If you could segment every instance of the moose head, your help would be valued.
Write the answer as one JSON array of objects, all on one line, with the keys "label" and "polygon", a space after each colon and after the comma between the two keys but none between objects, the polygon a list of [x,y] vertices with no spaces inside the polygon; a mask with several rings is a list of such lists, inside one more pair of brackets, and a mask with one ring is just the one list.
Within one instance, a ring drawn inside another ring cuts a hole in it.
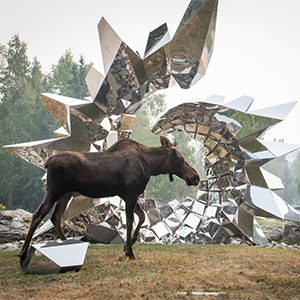
[{"label": "moose head", "polygon": [[176,139],[172,144],[169,139],[163,136],[160,137],[161,141],[162,147],[168,151],[168,159],[166,162],[167,166],[168,164],[170,182],[171,181],[173,181],[173,175],[176,175],[185,181],[188,186],[194,185],[195,186],[199,184],[200,179],[199,175],[195,169],[188,163],[180,152],[176,147],[177,143]]}]

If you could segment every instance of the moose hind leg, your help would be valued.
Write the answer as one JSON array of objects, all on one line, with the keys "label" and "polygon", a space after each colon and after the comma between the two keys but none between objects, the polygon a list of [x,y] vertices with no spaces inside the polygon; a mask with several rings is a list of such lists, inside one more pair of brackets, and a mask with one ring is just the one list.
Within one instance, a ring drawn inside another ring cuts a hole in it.
[{"label": "moose hind leg", "polygon": [[131,244],[132,245],[136,242],[139,232],[140,229],[145,220],[145,216],[144,212],[141,207],[139,203],[137,202],[135,206],[134,212],[138,215],[139,219],[139,222],[136,228],[132,237]]},{"label": "moose hind leg", "polygon": [[30,243],[30,242],[35,231],[38,226],[44,217],[45,217],[52,207],[55,201],[53,201],[51,197],[47,194],[46,195],[43,201],[39,207],[34,213],[32,216],[32,219],[31,224],[24,243],[20,253],[19,252],[20,261],[21,267],[22,265],[24,260],[25,260]]},{"label": "moose hind leg", "polygon": [[69,193],[64,194],[57,202],[54,210],[53,211],[50,219],[54,226],[61,240],[66,240],[65,234],[64,233],[62,229],[62,217],[69,201],[72,196],[73,192],[69,192]]}]

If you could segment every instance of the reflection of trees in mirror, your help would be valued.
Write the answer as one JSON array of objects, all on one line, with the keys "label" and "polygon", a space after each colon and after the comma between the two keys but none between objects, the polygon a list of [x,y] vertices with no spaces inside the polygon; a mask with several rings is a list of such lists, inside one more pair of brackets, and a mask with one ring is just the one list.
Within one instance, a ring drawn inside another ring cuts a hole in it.
[{"label": "reflection of trees in mirror", "polygon": [[298,151],[297,154],[296,158],[293,165],[296,178],[295,179],[296,188],[297,190],[298,200],[297,204],[300,205],[300,151]]},{"label": "reflection of trees in mirror", "polygon": [[292,154],[280,157],[270,162],[263,166],[263,170],[264,169],[273,174],[279,177],[282,181],[285,188],[282,190],[275,191],[276,195],[277,194],[287,202],[292,205],[299,205],[300,203],[300,153],[299,150],[296,157]]}]

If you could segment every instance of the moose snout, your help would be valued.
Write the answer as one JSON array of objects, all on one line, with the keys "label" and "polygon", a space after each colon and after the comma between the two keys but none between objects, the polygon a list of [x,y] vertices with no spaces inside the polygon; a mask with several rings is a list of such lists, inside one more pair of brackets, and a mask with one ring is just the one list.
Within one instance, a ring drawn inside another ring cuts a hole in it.
[{"label": "moose snout", "polygon": [[198,185],[200,181],[200,177],[198,173],[196,173],[192,175],[187,177],[187,178],[186,182],[188,186],[196,186]]}]

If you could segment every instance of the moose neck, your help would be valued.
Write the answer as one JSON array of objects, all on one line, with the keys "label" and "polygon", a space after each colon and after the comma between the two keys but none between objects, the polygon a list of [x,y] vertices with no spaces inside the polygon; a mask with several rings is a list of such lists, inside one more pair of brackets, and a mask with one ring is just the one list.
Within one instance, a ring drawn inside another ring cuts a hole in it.
[{"label": "moose neck", "polygon": [[169,173],[168,155],[168,151],[162,147],[149,147],[145,146],[142,150],[144,158],[145,158],[150,167],[151,171],[151,175],[156,175],[165,174]]}]

